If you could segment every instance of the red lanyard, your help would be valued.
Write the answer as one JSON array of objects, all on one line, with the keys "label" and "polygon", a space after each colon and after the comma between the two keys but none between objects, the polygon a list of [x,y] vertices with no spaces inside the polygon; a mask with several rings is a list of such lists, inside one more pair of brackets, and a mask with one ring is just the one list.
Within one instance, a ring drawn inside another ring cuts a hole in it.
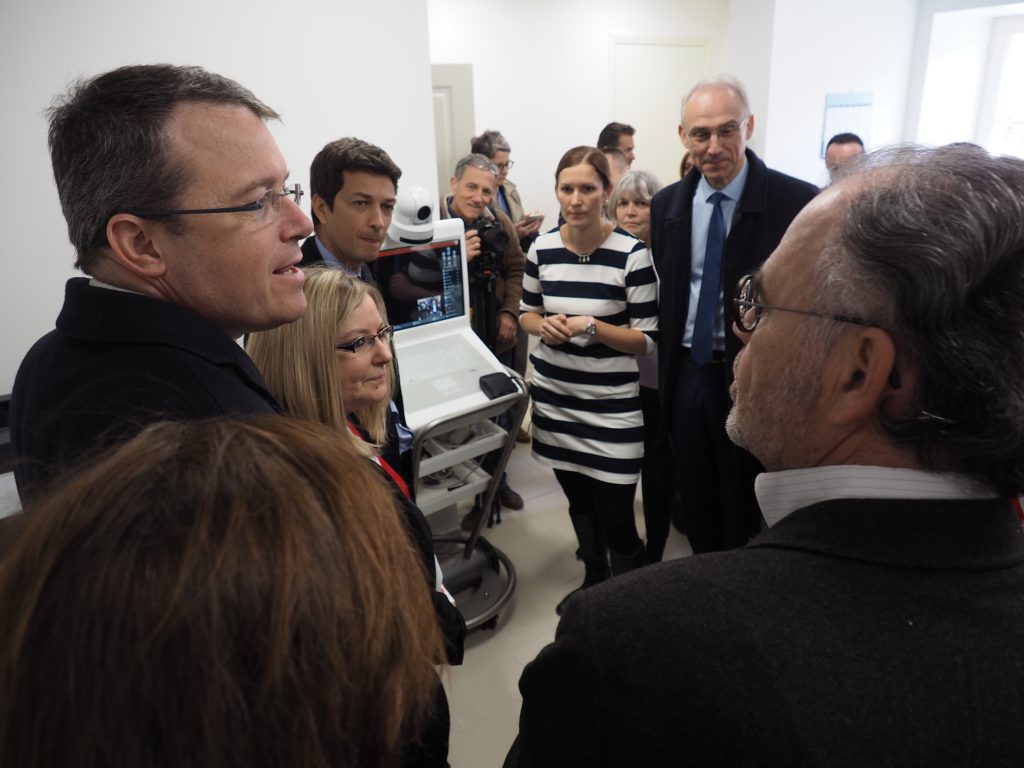
[{"label": "red lanyard", "polygon": [[[381,456],[377,455],[373,458],[396,484],[407,498],[411,498],[410,492],[407,484],[395,469],[386,461]],[[363,440],[362,436],[357,427],[349,420],[348,425],[349,429],[361,440]]]}]

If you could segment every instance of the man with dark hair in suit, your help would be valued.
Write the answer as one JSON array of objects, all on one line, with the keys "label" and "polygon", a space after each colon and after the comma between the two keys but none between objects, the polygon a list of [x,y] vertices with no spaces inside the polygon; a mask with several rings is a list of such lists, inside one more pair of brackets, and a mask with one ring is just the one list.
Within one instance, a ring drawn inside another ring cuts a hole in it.
[{"label": "man with dark hair in suit", "polygon": [[635,158],[635,128],[630,125],[618,122],[611,122],[602,129],[599,135],[596,146],[603,151],[607,149],[618,149],[626,159],[628,165],[632,164]]},{"label": "man with dark hair in suit", "polygon": [[302,267],[321,262],[342,269],[351,275],[373,283],[372,266],[384,242],[396,203],[397,187],[402,171],[381,148],[356,138],[343,138],[326,144],[312,161],[310,169],[311,205],[315,234],[302,244]]},{"label": "man with dark hair in suit", "polygon": [[651,203],[651,249],[660,280],[659,386],[664,414],[678,468],[681,506],[672,514],[677,526],[685,531],[695,554],[744,545],[761,527],[753,492],[753,479],[759,467],[747,452],[738,449],[729,441],[724,427],[730,404],[728,390],[739,343],[728,331],[732,290],[741,275],[756,270],[775,248],[790,222],[818,191],[812,185],[770,169],[746,145],[755,127],[744,85],[729,75],[720,75],[697,84],[684,99],[679,135],[694,161],[694,168],[682,179],[657,193]]},{"label": "man with dark hair in suit", "polygon": [[298,319],[306,309],[298,242],[310,232],[310,220],[297,206],[303,190],[296,184],[287,185],[288,167],[265,123],[278,115],[237,82],[199,68],[161,64],[123,67],[75,84],[50,111],[49,143],[56,185],[79,267],[88,277],[70,279],[56,329],[34,344],[18,370],[11,399],[12,442],[16,460],[15,475],[23,500],[87,455],[125,439],[151,421],[245,415],[280,410],[261,375],[234,339],[248,332],[267,329]]},{"label": "man with dark hair in suit", "polygon": [[520,735],[505,765],[940,766],[1017,766],[1024,755],[1024,663],[1024,541],[1018,497],[1024,493],[1024,233],[1024,161],[959,147],[899,149],[869,157],[864,170],[833,185],[802,210],[762,269],[742,279],[734,293],[733,330],[744,346],[737,360],[728,434],[765,464],[756,489],[769,529],[744,548],[658,564],[580,593],[568,605],[554,641],[523,671]]}]

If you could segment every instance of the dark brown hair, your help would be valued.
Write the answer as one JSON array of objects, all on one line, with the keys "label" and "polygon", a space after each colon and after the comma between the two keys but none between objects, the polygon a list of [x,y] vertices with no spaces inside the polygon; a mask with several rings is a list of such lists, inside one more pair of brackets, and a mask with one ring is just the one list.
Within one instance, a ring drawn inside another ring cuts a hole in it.
[{"label": "dark brown hair", "polygon": [[604,190],[610,191],[612,186],[610,179],[610,171],[607,159],[601,150],[594,147],[584,146],[578,146],[567,151],[562,157],[556,169],[556,186],[561,172],[567,168],[574,167],[585,163],[591,165],[602,181]]},{"label": "dark brown hair", "polygon": [[[346,172],[363,172],[386,177],[391,180],[397,193],[398,184],[402,171],[384,150],[379,147],[354,137],[346,137],[326,144],[315,156],[310,167],[310,188],[311,196],[318,196],[324,200],[329,210],[333,210],[335,198],[344,185]],[[314,224],[317,230],[321,223],[313,210],[312,216]]]},{"label": "dark brown hair", "polygon": [[20,767],[127,766],[381,766],[398,764],[401,740],[415,733],[435,698],[442,648],[421,565],[393,509],[393,497],[368,462],[331,428],[275,415],[244,420],[157,424],[26,510],[23,530],[0,567],[0,764]]},{"label": "dark brown hair", "polygon": [[[279,115],[237,82],[195,66],[158,64],[125,66],[75,83],[46,111],[50,121],[48,138],[54,176],[70,239],[77,252],[76,266],[91,274],[103,249],[109,246],[105,229],[111,216],[119,210],[175,208],[179,196],[190,180],[187,167],[170,148],[166,126],[174,110],[183,104],[201,102],[243,106],[263,120],[276,119]],[[165,223],[172,226],[180,220],[168,218]]]},{"label": "dark brown hair", "polygon": [[620,137],[624,134],[630,136],[635,135],[635,129],[630,125],[618,122],[612,122],[605,126],[600,132],[597,143],[598,147],[602,149],[609,148],[617,148]]}]

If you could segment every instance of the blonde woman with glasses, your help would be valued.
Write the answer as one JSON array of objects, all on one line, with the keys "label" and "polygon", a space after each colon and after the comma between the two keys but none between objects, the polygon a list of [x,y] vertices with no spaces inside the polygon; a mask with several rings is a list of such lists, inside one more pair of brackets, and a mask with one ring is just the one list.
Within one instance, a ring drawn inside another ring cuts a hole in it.
[{"label": "blonde woman with glasses", "polygon": [[[395,382],[391,344],[393,328],[388,324],[383,300],[375,288],[334,268],[307,268],[304,289],[309,307],[303,317],[290,324],[250,335],[246,349],[287,413],[321,422],[349,436],[358,451],[376,464],[390,480],[397,506],[402,512],[407,531],[419,548],[451,665],[462,663],[466,623],[443,586],[428,523],[413,501],[408,479],[399,470],[400,456],[394,424],[397,417],[389,407]],[[447,702],[444,706],[445,753],[447,749]]]}]

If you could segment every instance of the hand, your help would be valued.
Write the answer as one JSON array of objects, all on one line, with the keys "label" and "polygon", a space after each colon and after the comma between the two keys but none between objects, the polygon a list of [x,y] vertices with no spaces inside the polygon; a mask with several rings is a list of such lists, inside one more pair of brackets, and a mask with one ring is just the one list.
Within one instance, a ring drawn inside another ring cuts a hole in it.
[{"label": "hand", "polygon": [[570,332],[570,336],[578,336],[586,334],[586,329],[590,323],[591,318],[588,316],[574,316],[566,320],[566,326]]},{"label": "hand", "polygon": [[567,319],[564,314],[548,315],[543,320],[539,330],[539,335],[542,341],[550,345],[558,345],[569,341],[573,334],[569,329]]},{"label": "hand", "polygon": [[504,312],[499,312],[497,315],[498,326],[497,327],[497,341],[499,346],[505,346],[514,343],[517,332],[518,324],[511,314]]},{"label": "hand", "polygon": [[529,220],[525,217],[515,224],[516,236],[521,240],[534,234],[539,231],[543,221],[543,217]]},{"label": "hand", "polygon": [[476,229],[465,232],[466,234],[467,262],[472,262],[481,252],[481,241]]}]

